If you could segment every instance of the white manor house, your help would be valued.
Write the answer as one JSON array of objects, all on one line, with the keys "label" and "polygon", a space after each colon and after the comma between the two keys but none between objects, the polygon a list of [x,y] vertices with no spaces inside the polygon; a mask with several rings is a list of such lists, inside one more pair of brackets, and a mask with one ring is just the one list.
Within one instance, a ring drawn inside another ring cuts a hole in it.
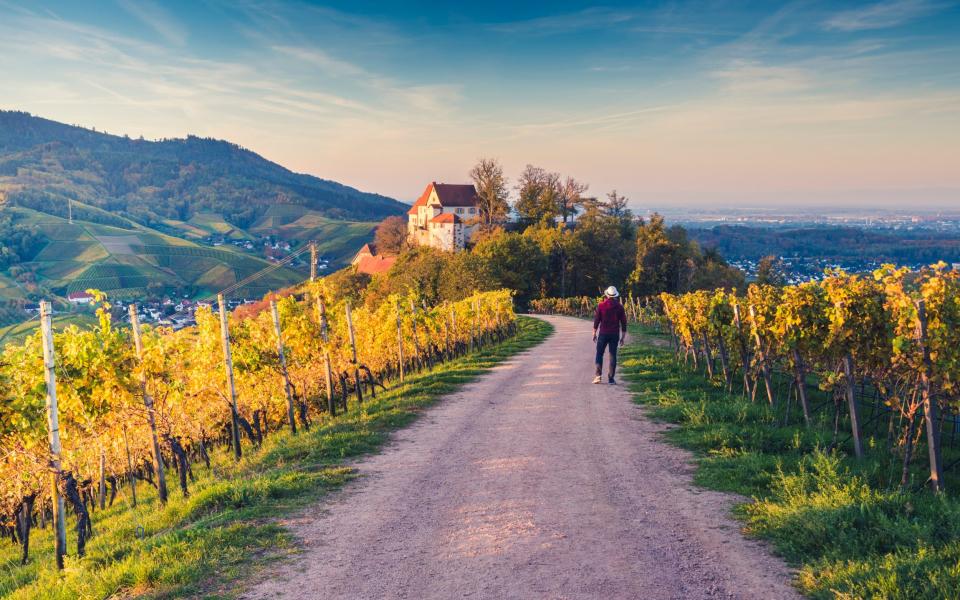
[{"label": "white manor house", "polygon": [[472,184],[446,184],[431,182],[408,212],[408,234],[411,242],[418,245],[425,245],[452,251],[464,249],[476,229],[479,215],[476,190]]}]

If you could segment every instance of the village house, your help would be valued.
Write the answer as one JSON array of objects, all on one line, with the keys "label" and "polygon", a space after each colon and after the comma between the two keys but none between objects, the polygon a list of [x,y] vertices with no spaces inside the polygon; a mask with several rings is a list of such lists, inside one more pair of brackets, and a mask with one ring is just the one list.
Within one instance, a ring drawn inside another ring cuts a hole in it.
[{"label": "village house", "polygon": [[389,270],[397,260],[397,256],[391,255],[378,254],[376,246],[372,243],[368,243],[363,246],[352,261],[352,265],[356,267],[358,273],[362,273],[372,275],[383,273]]},{"label": "village house", "polygon": [[465,249],[476,229],[478,218],[478,202],[476,190],[472,184],[441,184],[431,182],[408,212],[408,233],[410,242],[417,245],[431,246],[439,249],[453,251]]},{"label": "village house", "polygon": [[83,291],[84,292],[75,292],[71,293],[67,296],[67,300],[72,304],[77,305],[83,305],[92,303],[94,299],[93,295],[87,292]]}]

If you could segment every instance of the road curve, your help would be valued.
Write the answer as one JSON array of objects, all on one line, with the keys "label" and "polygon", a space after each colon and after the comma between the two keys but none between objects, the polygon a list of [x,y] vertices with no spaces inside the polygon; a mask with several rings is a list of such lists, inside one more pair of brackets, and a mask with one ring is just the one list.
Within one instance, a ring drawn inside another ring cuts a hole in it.
[{"label": "road curve", "polygon": [[243,596],[252,599],[292,598],[357,599],[400,598],[414,600],[464,598],[513,599],[795,598],[788,570],[755,542],[744,539],[728,513],[735,497],[692,487],[690,455],[659,440],[662,426],[645,419],[623,386],[591,385],[593,365],[589,323],[571,318],[545,317],[557,330],[547,341],[501,365],[425,413],[414,425],[396,434],[388,449],[357,464],[363,477],[286,523],[305,546],[302,554],[265,572]]}]

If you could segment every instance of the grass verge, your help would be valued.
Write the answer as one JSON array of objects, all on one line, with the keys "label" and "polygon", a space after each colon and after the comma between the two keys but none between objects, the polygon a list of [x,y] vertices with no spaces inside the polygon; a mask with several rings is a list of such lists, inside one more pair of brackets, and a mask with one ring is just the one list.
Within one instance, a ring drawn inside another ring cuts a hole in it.
[{"label": "grass verge", "polygon": [[[173,490],[167,506],[160,506],[153,490],[138,484],[138,507],[131,507],[125,488],[110,508],[92,513],[95,536],[89,541],[84,559],[69,557],[65,571],[59,574],[54,567],[50,530],[34,532],[29,565],[19,566],[19,548],[7,543],[0,552],[0,596],[11,598],[68,599],[140,596],[163,599],[190,596],[229,597],[231,585],[255,563],[272,560],[297,551],[289,535],[275,519],[313,502],[356,476],[353,470],[343,465],[346,459],[377,451],[393,431],[412,422],[421,410],[515,354],[538,344],[552,332],[552,326],[542,321],[519,316],[517,335],[502,343],[407,378],[405,385],[395,387],[334,419],[329,419],[294,437],[281,431],[269,437],[258,451],[248,446],[239,464],[224,452],[215,452],[210,470],[195,464],[196,481],[191,484],[188,498]],[[68,550],[72,551],[75,539],[72,529],[68,533]]]},{"label": "grass verge", "polygon": [[[630,383],[637,403],[646,406],[651,417],[679,425],[665,434],[671,442],[695,452],[697,459],[696,483],[705,487],[744,494],[754,500],[736,507],[736,516],[744,522],[746,533],[772,542],[775,550],[797,569],[796,586],[813,598],[960,598],[960,500],[948,493],[938,497],[917,486],[900,491],[896,455],[887,449],[885,439],[869,438],[866,458],[858,462],[843,452],[827,450],[832,442],[832,411],[824,411],[809,429],[801,425],[797,414],[783,427],[783,416],[760,401],[755,403],[678,364],[664,339],[651,331],[636,328],[633,343],[622,351],[622,374]],[[923,483],[924,449],[918,449],[913,480]],[[947,478],[947,490],[958,490],[960,483],[953,474]]]}]

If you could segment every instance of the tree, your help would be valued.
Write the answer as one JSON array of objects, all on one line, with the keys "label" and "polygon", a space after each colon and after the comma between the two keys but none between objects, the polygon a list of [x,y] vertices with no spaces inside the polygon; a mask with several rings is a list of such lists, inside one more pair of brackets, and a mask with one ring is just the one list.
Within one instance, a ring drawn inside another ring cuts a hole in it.
[{"label": "tree", "polygon": [[663,217],[655,212],[647,223],[641,222],[637,228],[636,249],[636,261],[634,270],[630,277],[630,282],[637,293],[641,295],[648,295],[675,290],[678,270],[679,246],[668,238]]},{"label": "tree", "polygon": [[584,211],[577,220],[574,235],[581,250],[573,258],[571,278],[571,286],[578,294],[593,295],[611,285],[623,287],[634,268],[635,247],[634,242],[635,228],[630,221],[612,217],[605,213],[603,203],[590,199],[584,203]]},{"label": "tree", "polygon": [[482,231],[488,231],[492,229],[499,223],[505,221],[509,211],[507,180],[504,175],[502,166],[496,159],[488,158],[481,158],[471,170],[470,175],[477,191],[480,227]]},{"label": "tree", "polygon": [[557,212],[563,219],[566,224],[570,218],[575,216],[580,208],[583,206],[583,193],[588,189],[588,185],[577,181],[572,177],[567,176],[557,196]]},{"label": "tree", "polygon": [[375,236],[375,245],[378,253],[394,254],[398,254],[408,247],[408,241],[407,220],[400,216],[390,216],[383,220],[376,229]]},{"label": "tree", "polygon": [[529,224],[536,221],[539,213],[539,201],[544,183],[545,171],[541,168],[528,164],[519,177],[516,188],[518,194],[518,198],[515,204],[515,208],[521,220]]},{"label": "tree", "polygon": [[774,255],[769,255],[760,259],[757,269],[756,282],[759,285],[766,285],[783,286],[786,282],[783,261]]},{"label": "tree", "polygon": [[633,216],[632,211],[627,207],[628,203],[628,199],[624,196],[619,195],[615,189],[607,194],[607,200],[603,204],[604,213],[614,218],[628,221],[632,220]]},{"label": "tree", "polygon": [[528,226],[542,221],[551,219],[557,215],[557,198],[560,194],[560,186],[559,175],[555,173],[550,173],[539,167],[528,164],[519,177],[517,186],[518,198],[515,208],[522,222]]},{"label": "tree", "polygon": [[522,235],[513,233],[505,233],[486,238],[474,248],[473,252],[487,264],[490,275],[496,286],[515,290],[518,304],[524,306],[537,295],[541,276],[547,266],[547,259],[536,242]]},{"label": "tree", "polygon": [[582,264],[587,256],[585,247],[579,237],[569,228],[561,224],[550,226],[545,223],[528,229],[522,235],[537,243],[541,251],[547,259],[547,269],[541,275],[540,281],[541,295],[545,297],[566,297],[571,290],[570,282],[573,274],[573,268],[575,264]]}]

